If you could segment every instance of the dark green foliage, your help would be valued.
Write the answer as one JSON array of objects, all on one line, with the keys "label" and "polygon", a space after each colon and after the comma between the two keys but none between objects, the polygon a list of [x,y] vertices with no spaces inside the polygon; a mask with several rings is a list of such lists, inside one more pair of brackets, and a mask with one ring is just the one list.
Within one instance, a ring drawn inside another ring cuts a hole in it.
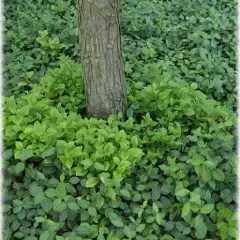
[{"label": "dark green foliage", "polygon": [[[235,31],[237,22],[236,11],[237,2],[233,1],[215,1],[208,2],[203,0],[163,1],[148,1],[126,0],[122,2],[122,23],[123,33],[128,36],[125,40],[124,48],[128,65],[132,67],[128,71],[136,70],[138,76],[145,64],[159,61],[162,71],[167,71],[177,78],[183,78],[189,82],[197,82],[200,90],[206,94],[220,100],[226,100],[228,94],[234,93],[235,85],[236,43]],[[136,58],[141,61],[136,63]]]},{"label": "dark green foliage", "polygon": [[[173,81],[167,74],[163,75],[157,65],[148,66],[150,84],[146,86],[141,82],[129,82],[128,88],[129,106],[129,119],[123,122],[120,116],[111,116],[106,120],[88,119],[84,117],[84,103],[81,67],[64,58],[60,68],[51,71],[25,95],[17,98],[11,97],[5,99],[4,130],[5,151],[4,156],[5,179],[4,184],[4,212],[5,222],[4,233],[5,239],[36,239],[123,240],[134,239],[139,240],[204,239],[236,239],[236,200],[234,195],[236,175],[235,171],[236,163],[234,128],[235,122],[235,114],[215,101],[209,99],[199,91],[195,90],[196,85],[190,85],[183,81]],[[77,89],[68,102],[64,97],[71,95],[72,89]],[[62,85],[71,86],[67,92],[62,90]],[[83,113],[77,116],[76,110]]]},{"label": "dark green foliage", "polygon": [[4,23],[5,29],[5,41],[4,50],[5,54],[4,79],[5,79],[4,84],[5,95],[18,95],[22,93],[18,88],[17,84],[22,81],[30,83],[38,81],[40,77],[44,76],[48,68],[59,66],[59,56],[63,54],[70,55],[76,59],[79,51],[77,20],[75,1],[58,1],[50,0],[46,1],[40,0],[31,0],[29,1],[8,1],[5,5],[4,14],[6,19]]},{"label": "dark green foliage", "polygon": [[[134,80],[148,82],[146,68],[146,64],[158,63],[162,72],[169,72],[175,78],[184,79],[189,82],[197,82],[199,89],[208,96],[224,101],[232,98],[235,93],[236,38],[235,33],[236,26],[237,2],[228,0],[221,1],[185,0],[181,1],[129,0],[121,0],[121,20],[123,47],[126,65],[126,73]],[[75,60],[79,60],[79,44],[75,1],[55,1],[51,0],[45,1],[40,0],[36,1],[30,0],[26,2],[12,1],[6,3],[5,8],[6,19],[5,24],[6,31],[4,48],[5,52],[5,95],[20,95],[22,91],[18,89],[17,84],[23,81],[31,82],[36,81],[45,74],[47,69],[59,65],[59,56],[63,54],[68,55]]]}]

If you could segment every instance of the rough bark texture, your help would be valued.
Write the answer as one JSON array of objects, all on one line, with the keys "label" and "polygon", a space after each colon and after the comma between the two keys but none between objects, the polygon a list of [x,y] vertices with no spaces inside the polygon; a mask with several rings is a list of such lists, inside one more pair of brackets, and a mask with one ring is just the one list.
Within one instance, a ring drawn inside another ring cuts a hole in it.
[{"label": "rough bark texture", "polygon": [[120,28],[120,5],[119,0],[77,0],[78,5],[79,27],[80,42],[81,56],[81,60],[83,67],[85,87],[86,96],[87,114],[90,117],[107,118],[109,115],[121,112],[125,115],[127,105],[126,88],[126,84],[122,54]]}]

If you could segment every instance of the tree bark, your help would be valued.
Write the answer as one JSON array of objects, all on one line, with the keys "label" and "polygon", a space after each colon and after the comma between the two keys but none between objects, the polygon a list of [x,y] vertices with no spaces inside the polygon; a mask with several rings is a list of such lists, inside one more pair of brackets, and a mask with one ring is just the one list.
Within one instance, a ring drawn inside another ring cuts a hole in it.
[{"label": "tree bark", "polygon": [[122,55],[120,28],[120,4],[119,0],[77,0],[78,7],[80,44],[81,54],[81,60],[83,68],[85,87],[87,114],[88,117],[94,117],[106,119],[111,114],[116,114],[120,112],[125,116],[127,106],[126,85],[126,81],[124,73],[124,67]]}]

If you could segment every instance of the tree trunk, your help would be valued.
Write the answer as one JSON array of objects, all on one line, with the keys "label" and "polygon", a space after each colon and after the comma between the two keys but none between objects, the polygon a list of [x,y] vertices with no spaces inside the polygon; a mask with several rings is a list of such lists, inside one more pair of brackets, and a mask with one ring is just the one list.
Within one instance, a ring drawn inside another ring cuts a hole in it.
[{"label": "tree trunk", "polygon": [[88,117],[94,117],[106,119],[111,114],[116,114],[120,112],[125,116],[127,106],[126,85],[126,81],[124,73],[124,65],[123,63],[120,34],[120,4],[119,0],[77,0],[78,5],[79,27],[81,54],[81,60],[83,68],[85,86],[87,113]]}]

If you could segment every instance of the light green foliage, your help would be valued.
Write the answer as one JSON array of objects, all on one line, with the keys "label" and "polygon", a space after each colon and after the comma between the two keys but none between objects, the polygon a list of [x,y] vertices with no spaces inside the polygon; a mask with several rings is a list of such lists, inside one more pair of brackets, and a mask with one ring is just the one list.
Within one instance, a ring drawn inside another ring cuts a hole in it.
[{"label": "light green foliage", "polygon": [[48,39],[48,31],[46,30],[42,31],[39,31],[39,37],[36,38],[36,42],[38,42],[45,51],[44,50],[43,54],[49,53],[53,56],[59,55],[60,52],[63,47],[64,49],[64,44],[60,44],[59,40],[56,36],[54,39]]},{"label": "light green foliage", "polygon": [[[4,131],[5,150],[4,155],[4,167],[5,171],[4,192],[5,239],[56,239],[80,239],[85,240],[96,239],[137,240],[150,239],[158,240],[161,233],[161,239],[227,239],[235,239],[236,230],[235,207],[235,174],[236,160],[234,138],[235,113],[213,100],[208,99],[202,92],[195,90],[196,85],[190,85],[183,81],[173,81],[167,74],[162,75],[156,63],[154,72],[149,65],[149,78],[152,83],[145,86],[140,82],[129,82],[128,87],[129,108],[132,116],[122,122],[120,116],[110,116],[107,120],[87,119],[84,115],[84,92],[80,65],[64,58],[59,68],[50,71],[40,81],[38,85],[33,85],[31,90],[23,96],[5,98]],[[69,96],[73,92],[70,102],[61,96]],[[62,84],[67,86],[63,91]]]},{"label": "light green foliage", "polygon": [[56,69],[50,71],[42,78],[40,82],[40,86],[35,85],[31,88],[35,89],[34,91],[43,93],[45,98],[53,100],[56,105],[60,103],[63,107],[69,111],[77,112],[78,113],[84,108],[85,104],[85,97],[83,91],[84,87],[83,84],[83,80],[82,71],[78,63],[74,63],[66,57],[60,57],[60,67]]}]

